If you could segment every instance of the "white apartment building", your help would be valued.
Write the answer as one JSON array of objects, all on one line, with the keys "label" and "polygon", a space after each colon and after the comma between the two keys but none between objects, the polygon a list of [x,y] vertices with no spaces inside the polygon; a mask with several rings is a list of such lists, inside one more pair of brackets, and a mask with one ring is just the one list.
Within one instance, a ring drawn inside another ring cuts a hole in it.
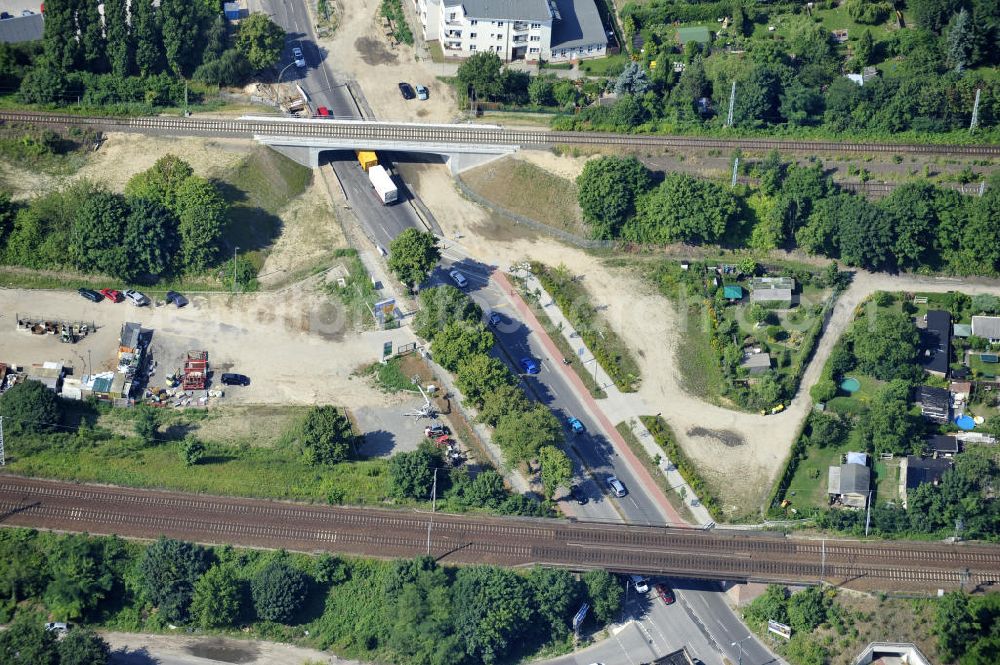
[{"label": "white apartment building", "polygon": [[480,52],[494,51],[503,61],[521,60],[534,61],[541,59],[553,61],[600,57],[606,54],[607,36],[593,0],[413,0],[420,19],[425,41],[439,41],[445,56],[465,58]]}]

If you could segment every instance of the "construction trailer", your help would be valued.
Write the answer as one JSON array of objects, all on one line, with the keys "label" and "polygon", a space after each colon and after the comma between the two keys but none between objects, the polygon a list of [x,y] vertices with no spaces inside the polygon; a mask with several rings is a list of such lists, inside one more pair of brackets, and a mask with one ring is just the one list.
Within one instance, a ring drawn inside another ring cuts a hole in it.
[{"label": "construction trailer", "polygon": [[183,369],[182,386],[183,390],[204,390],[207,385],[207,380],[209,368],[207,351],[189,351],[186,356]]}]

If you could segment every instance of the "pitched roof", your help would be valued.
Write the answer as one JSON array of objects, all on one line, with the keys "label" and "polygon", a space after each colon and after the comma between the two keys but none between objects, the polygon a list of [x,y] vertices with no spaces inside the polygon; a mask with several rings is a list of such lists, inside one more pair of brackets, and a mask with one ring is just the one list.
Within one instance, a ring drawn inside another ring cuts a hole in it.
[{"label": "pitched roof", "polygon": [[920,356],[921,365],[929,371],[947,375],[949,367],[950,355],[950,334],[951,318],[949,312],[941,310],[932,310],[927,312],[926,317],[927,326],[925,330],[921,331],[921,342],[923,350]]},{"label": "pitched roof", "polygon": [[917,391],[917,400],[920,404],[922,414],[930,419],[942,422],[947,421],[950,413],[951,399],[951,395],[949,391],[943,389],[925,385],[920,385]]},{"label": "pitched roof", "polygon": [[751,354],[743,359],[740,364],[743,367],[751,370],[758,369],[771,369],[771,359],[769,353],[754,353],[756,354]]},{"label": "pitched roof", "polygon": [[951,468],[952,462],[948,459],[926,459],[915,456],[907,456],[905,487],[912,490],[922,484],[939,482],[947,470]]},{"label": "pitched roof", "polygon": [[604,26],[599,14],[594,0],[555,0],[559,18],[553,22],[552,30],[551,45],[552,50],[594,45],[606,45],[608,41]]},{"label": "pitched roof", "polygon": [[972,334],[978,337],[990,339],[996,339],[1000,338],[1000,317],[992,316],[972,316]]},{"label": "pitched roof", "polygon": [[752,302],[762,302],[781,301],[779,302],[791,301],[792,297],[792,293],[791,289],[777,288],[766,288],[764,289],[758,289],[753,291],[750,298]]},{"label": "pitched roof", "polygon": [[751,290],[768,289],[785,289],[794,290],[795,286],[795,282],[794,278],[785,276],[777,277],[758,277],[751,280]]},{"label": "pitched roof", "polygon": [[462,6],[466,16],[475,19],[499,20],[548,21],[553,19],[547,0],[445,0],[445,7]]},{"label": "pitched roof", "polygon": [[0,42],[9,43],[16,43],[34,41],[42,39],[44,30],[43,14],[37,13],[27,16],[21,16],[0,20]]},{"label": "pitched roof", "polygon": [[966,338],[972,335],[972,328],[970,324],[963,324],[955,323],[952,328],[953,328],[953,334],[955,337]]},{"label": "pitched roof", "polygon": [[869,467],[860,464],[848,463],[840,466],[840,494],[866,494],[870,491],[871,485],[871,475]]}]

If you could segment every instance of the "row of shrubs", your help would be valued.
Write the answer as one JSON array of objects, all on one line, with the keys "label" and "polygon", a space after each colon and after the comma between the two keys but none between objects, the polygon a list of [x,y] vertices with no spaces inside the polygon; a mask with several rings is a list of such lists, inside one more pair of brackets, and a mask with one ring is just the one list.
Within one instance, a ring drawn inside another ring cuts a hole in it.
[{"label": "row of shrubs", "polygon": [[683,478],[699,498],[702,504],[714,519],[723,520],[722,507],[718,499],[712,492],[691,461],[687,458],[678,444],[674,434],[668,423],[661,416],[641,416],[640,419]]}]

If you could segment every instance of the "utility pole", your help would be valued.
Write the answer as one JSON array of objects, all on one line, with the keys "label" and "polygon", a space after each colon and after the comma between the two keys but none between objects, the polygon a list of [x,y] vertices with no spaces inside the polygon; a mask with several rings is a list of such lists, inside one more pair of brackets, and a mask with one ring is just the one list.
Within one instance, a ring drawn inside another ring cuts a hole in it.
[{"label": "utility pole", "polygon": [[184,116],[189,118],[190,112],[188,106],[188,83],[185,79],[184,102]]},{"label": "utility pole", "polygon": [[236,284],[237,262],[237,252],[239,248],[238,246],[234,246],[233,272],[232,287],[232,293],[235,293],[236,289]]},{"label": "utility pole", "polygon": [[731,642],[731,646],[736,646],[739,650],[738,665],[742,665],[742,658],[744,651],[742,647],[742,643],[753,636],[749,635],[744,638],[735,642]]},{"label": "utility pole", "polygon": [[737,183],[738,172],[739,166],[739,157],[737,156],[734,160],[732,175],[731,186],[735,187]]},{"label": "utility pole", "polygon": [[868,537],[869,531],[871,511],[872,495],[873,491],[870,490],[868,499],[867,504],[866,525],[865,530],[865,536]]},{"label": "utility pole", "polygon": [[0,416],[0,466],[5,466],[5,450],[4,446],[3,423],[3,416]]},{"label": "utility pole", "polygon": [[432,512],[430,520],[428,524],[427,539],[426,550],[427,556],[430,556],[431,540],[431,534],[436,506],[436,483],[438,468],[435,468],[432,489]]},{"label": "utility pole", "polygon": [[978,121],[979,107],[981,92],[981,88],[977,88],[976,93],[972,115],[970,125],[970,132],[974,130],[978,125]]},{"label": "utility pole", "polygon": [[734,120],[734,109],[736,89],[736,83],[735,79],[732,83],[726,126],[732,127]]},{"label": "utility pole", "polygon": [[821,570],[821,581],[825,580],[825,560],[826,556],[825,547],[825,537],[822,541],[822,547]]}]

